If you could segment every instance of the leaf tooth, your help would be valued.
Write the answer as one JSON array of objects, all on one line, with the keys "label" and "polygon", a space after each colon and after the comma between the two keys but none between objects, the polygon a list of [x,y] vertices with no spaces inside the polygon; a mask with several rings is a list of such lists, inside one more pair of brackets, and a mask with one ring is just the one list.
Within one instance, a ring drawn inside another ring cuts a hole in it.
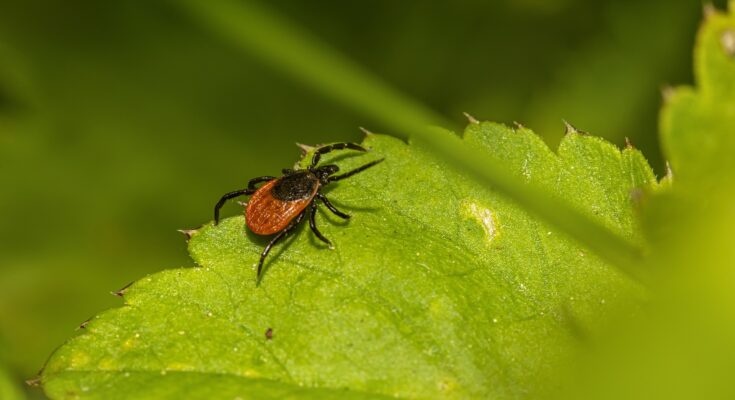
[{"label": "leaf tooth", "polygon": [[626,149],[635,149],[634,145],[632,143],[628,137],[626,135],[625,139],[625,143]]},{"label": "leaf tooth", "polygon": [[527,129],[526,126],[519,122],[515,121],[513,121],[514,126],[519,130]]},{"label": "leaf tooth", "polygon": [[77,330],[86,329],[86,328],[91,321],[91,320],[95,318],[94,316],[88,318],[80,324],[79,325],[76,329]]},{"label": "leaf tooth", "polygon": [[463,112],[463,114],[467,119],[469,123],[474,124],[479,124],[480,122],[474,117],[468,113],[467,112]]},{"label": "leaf tooth", "polygon": [[365,134],[365,137],[371,136],[376,134],[372,131],[364,127],[360,126],[357,127]]},{"label": "leaf tooth", "polygon": [[297,147],[298,147],[301,149],[302,153],[302,157],[304,156],[315,149],[316,149],[316,147],[296,142]]},{"label": "leaf tooth", "polygon": [[110,292],[113,295],[119,297],[123,297],[128,290],[135,282],[135,281],[129,283],[122,288],[116,291]]},{"label": "leaf tooth", "polygon": [[185,236],[186,241],[190,240],[190,239],[198,233],[202,226],[199,226],[199,227],[191,229],[182,229],[176,230],[181,233]]},{"label": "leaf tooth", "polygon": [[584,135],[588,135],[588,133],[577,128],[570,123],[566,120],[562,119],[563,124],[564,122],[565,129],[565,133],[566,135],[575,134]]}]

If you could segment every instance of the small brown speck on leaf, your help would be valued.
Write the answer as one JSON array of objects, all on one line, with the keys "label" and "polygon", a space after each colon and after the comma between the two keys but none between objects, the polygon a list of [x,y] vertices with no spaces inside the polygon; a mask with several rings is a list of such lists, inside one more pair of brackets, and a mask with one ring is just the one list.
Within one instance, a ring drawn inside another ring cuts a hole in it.
[{"label": "small brown speck on leaf", "polygon": [[273,337],[273,332],[272,328],[269,327],[265,332],[265,337],[267,340],[271,340]]}]

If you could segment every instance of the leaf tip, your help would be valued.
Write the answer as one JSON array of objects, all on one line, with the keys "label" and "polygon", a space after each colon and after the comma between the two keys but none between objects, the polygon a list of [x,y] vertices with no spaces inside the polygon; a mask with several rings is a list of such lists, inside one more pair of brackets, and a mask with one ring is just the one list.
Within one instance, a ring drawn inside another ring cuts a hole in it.
[{"label": "leaf tip", "polygon": [[625,140],[625,145],[626,149],[631,149],[629,150],[635,149],[635,148],[629,138],[626,135]]},{"label": "leaf tip", "polygon": [[199,226],[199,227],[191,229],[182,229],[176,230],[181,233],[185,236],[186,241],[190,240],[190,239],[198,233],[201,228],[201,226]]},{"label": "leaf tip", "polygon": [[516,129],[520,130],[527,129],[526,126],[519,122],[515,121],[513,121],[513,125],[514,125]]},{"label": "leaf tip", "polygon": [[360,130],[365,134],[366,138],[375,135],[375,133],[363,127],[359,127]]},{"label": "leaf tip", "polygon": [[588,133],[577,128],[566,120],[562,118],[562,121],[565,127],[565,134],[568,135],[575,134],[584,135],[588,135]]},{"label": "leaf tip", "polygon": [[468,113],[467,112],[463,112],[463,114],[470,124],[478,124],[481,122],[474,117]]},{"label": "leaf tip", "polygon": [[296,142],[296,146],[299,147],[302,153],[302,156],[304,156],[315,149],[316,147]]}]

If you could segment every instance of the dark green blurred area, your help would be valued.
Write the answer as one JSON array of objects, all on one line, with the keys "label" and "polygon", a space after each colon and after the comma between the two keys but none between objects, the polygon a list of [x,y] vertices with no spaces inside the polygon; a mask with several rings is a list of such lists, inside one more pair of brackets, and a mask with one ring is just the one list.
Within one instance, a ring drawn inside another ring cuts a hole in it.
[{"label": "dark green blurred area", "polygon": [[[0,1],[0,297],[0,361],[19,382],[35,374],[52,350],[72,334],[78,324],[99,311],[122,303],[108,293],[148,273],[171,267],[190,265],[183,238],[175,229],[193,227],[210,220],[212,206],[222,193],[241,187],[252,176],[272,174],[293,164],[299,153],[293,142],[312,143],[360,139],[359,126],[390,134],[389,128],[307,89],[209,33],[178,8],[176,1]],[[701,2],[556,0],[420,2],[296,2],[279,0],[268,5],[409,96],[457,122],[454,130],[464,125],[463,110],[484,121],[519,122],[535,130],[554,146],[563,133],[562,117],[579,128],[622,145],[625,136],[643,150],[659,173],[663,170],[655,132],[662,85],[691,82],[691,50],[701,13]],[[239,212],[237,206],[228,206],[226,214]]]}]

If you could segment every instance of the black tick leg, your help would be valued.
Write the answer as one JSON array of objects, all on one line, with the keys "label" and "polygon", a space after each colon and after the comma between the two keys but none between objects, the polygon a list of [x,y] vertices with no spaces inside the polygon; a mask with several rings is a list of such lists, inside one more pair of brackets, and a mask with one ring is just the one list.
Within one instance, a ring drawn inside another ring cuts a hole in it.
[{"label": "black tick leg", "polygon": [[218,225],[219,221],[219,213],[221,208],[227,200],[241,196],[246,195],[250,195],[254,193],[256,189],[243,189],[235,191],[224,194],[217,203],[214,208],[214,217],[215,225]]},{"label": "black tick leg", "polygon": [[363,147],[353,143],[335,143],[330,145],[324,146],[319,148],[314,152],[311,163],[311,168],[316,167],[320,159],[322,154],[328,153],[334,150],[350,149],[365,152],[368,150]]},{"label": "black tick leg", "polygon": [[343,174],[329,177],[328,180],[330,182],[338,181],[347,178],[365,170],[385,160],[383,159],[379,159],[366,164],[362,166],[350,171]]},{"label": "black tick leg", "polygon": [[317,202],[312,202],[310,209],[310,227],[314,233],[319,239],[325,243],[331,248],[333,248],[332,243],[325,237],[323,235],[318,229],[316,225],[315,219],[317,211]]},{"label": "black tick leg", "polygon": [[351,216],[338,210],[327,198],[327,197],[320,193],[315,194],[325,205],[331,212],[340,217],[344,219],[349,219],[350,217]]},{"label": "black tick leg", "polygon": [[261,278],[261,273],[264,261],[273,246],[282,239],[286,236],[300,223],[304,216],[304,212],[302,212],[285,228],[277,234],[271,240],[264,249],[261,254],[257,268],[256,282],[259,282]]},{"label": "black tick leg", "polygon": [[255,178],[254,178],[248,181],[248,189],[256,189],[255,185],[259,183],[266,182],[271,180],[276,179],[276,177],[270,176],[263,176]]}]

